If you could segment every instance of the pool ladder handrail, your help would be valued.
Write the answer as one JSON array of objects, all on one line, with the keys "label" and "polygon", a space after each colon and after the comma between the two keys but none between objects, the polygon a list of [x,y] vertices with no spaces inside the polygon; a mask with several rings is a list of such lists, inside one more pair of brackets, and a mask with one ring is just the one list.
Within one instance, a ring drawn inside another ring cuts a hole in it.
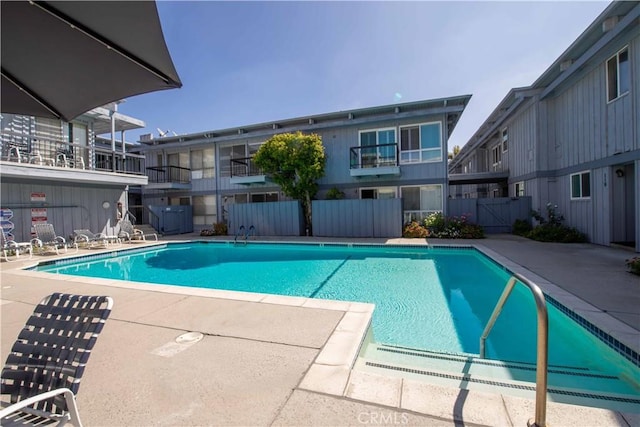
[{"label": "pool ladder handrail", "polygon": [[255,226],[253,225],[251,225],[248,229],[246,233],[245,234],[245,245],[251,233],[252,235],[252,232],[254,237],[255,235]]},{"label": "pool ladder handrail", "polygon": [[244,225],[241,225],[236,232],[234,239],[234,245],[237,241],[238,236],[242,233],[240,232],[245,229]]},{"label": "pool ladder handrail", "polygon": [[546,427],[546,419],[547,387],[548,361],[548,314],[544,295],[540,288],[534,283],[520,274],[516,273],[509,279],[501,296],[497,303],[491,316],[480,338],[480,357],[485,359],[485,342],[513,289],[518,280],[532,292],[536,304],[537,314],[537,350],[536,373],[536,400],[535,419],[530,419],[527,423],[529,427]]}]

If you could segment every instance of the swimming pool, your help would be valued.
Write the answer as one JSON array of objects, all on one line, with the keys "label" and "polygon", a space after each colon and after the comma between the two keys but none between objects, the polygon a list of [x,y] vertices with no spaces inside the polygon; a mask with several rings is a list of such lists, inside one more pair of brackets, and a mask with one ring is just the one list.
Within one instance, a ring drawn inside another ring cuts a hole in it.
[{"label": "swimming pool", "polygon": [[[378,245],[324,245],[251,243],[247,245],[196,242],[169,244],[161,248],[118,253],[75,262],[57,262],[42,266],[37,269],[56,273],[164,284],[372,303],[376,305],[372,320],[374,341],[410,348],[460,354],[477,354],[480,335],[510,275],[506,270],[473,248],[451,248]],[[622,393],[638,393],[638,368],[622,358],[600,340],[570,319],[559,309],[549,303],[549,364],[577,368],[624,378],[611,392]],[[535,304],[529,292],[521,286],[517,286],[487,341],[487,357],[494,359],[531,363],[535,362],[536,329]]]}]

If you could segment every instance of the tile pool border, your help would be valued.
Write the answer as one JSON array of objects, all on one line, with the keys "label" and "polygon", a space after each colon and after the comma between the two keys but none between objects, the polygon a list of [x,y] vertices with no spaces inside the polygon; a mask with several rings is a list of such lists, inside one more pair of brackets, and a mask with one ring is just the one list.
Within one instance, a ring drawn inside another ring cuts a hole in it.
[{"label": "tile pool border", "polygon": [[[83,254],[43,261],[25,268],[25,270],[37,271],[37,267],[51,265],[65,265],[73,263],[118,256],[124,253],[131,254],[163,249],[171,245],[199,243],[230,246],[251,244],[252,245],[291,245],[329,247],[376,247],[381,248],[396,247],[416,249],[472,250],[478,251],[497,267],[511,274],[519,273],[530,279],[541,288],[548,302],[606,345],[635,366],[640,368],[640,349],[634,349],[632,343],[637,343],[640,334],[632,328],[529,270],[481,244],[463,244],[457,245],[429,244],[375,243],[276,241],[254,241],[237,243],[232,241],[222,240],[217,241],[192,239],[152,244],[137,248],[126,248],[120,247],[94,254]],[[272,298],[265,297],[266,302],[284,298],[304,299],[304,297],[288,297],[275,295],[240,292],[240,294],[271,296]],[[159,288],[173,285],[146,285]],[[226,293],[232,293],[237,291],[211,290]],[[603,324],[604,329],[595,324]],[[180,286],[179,288],[198,289]],[[113,286],[113,279],[108,279]]]},{"label": "tile pool border", "polygon": [[[566,315],[610,348],[623,357],[635,366],[640,368],[640,355],[638,345],[640,333],[634,329],[576,296],[520,265],[482,245],[478,244],[473,246],[502,269],[511,273],[519,273],[526,277],[540,287],[544,294],[547,302]],[[595,325],[595,323],[602,324],[602,328]],[[635,344],[636,349],[632,348]]]}]

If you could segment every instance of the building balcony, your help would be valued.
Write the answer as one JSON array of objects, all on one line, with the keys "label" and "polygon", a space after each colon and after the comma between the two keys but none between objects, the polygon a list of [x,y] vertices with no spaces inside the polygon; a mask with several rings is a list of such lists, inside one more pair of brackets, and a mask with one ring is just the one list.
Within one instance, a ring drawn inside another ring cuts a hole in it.
[{"label": "building balcony", "polygon": [[254,164],[252,156],[243,158],[230,159],[230,183],[233,184],[247,185],[258,184],[265,184],[267,181],[266,175]]},{"label": "building balcony", "polygon": [[352,177],[375,176],[400,176],[400,168],[398,163],[397,144],[392,144],[384,144],[372,146],[358,146],[350,148],[350,174]]},{"label": "building balcony", "polygon": [[154,190],[187,190],[191,189],[191,169],[175,166],[156,166],[154,167],[147,167],[146,170],[148,178],[148,184],[145,189]]},{"label": "building balcony", "polygon": [[5,131],[0,134],[0,160],[3,178],[12,178],[55,181],[135,185],[146,185],[148,179],[144,174],[144,156],[136,154],[117,152],[107,148],[94,145],[86,145],[70,143],[66,141]]}]

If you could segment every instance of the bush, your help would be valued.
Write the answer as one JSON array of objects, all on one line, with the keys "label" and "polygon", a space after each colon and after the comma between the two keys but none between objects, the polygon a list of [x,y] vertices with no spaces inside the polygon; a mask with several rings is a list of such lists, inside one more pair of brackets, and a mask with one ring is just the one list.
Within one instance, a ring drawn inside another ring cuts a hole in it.
[{"label": "bush", "polygon": [[228,231],[227,223],[223,222],[219,222],[214,224],[213,233],[215,235],[227,235]]},{"label": "bush", "polygon": [[630,272],[637,275],[640,275],[640,256],[637,256],[626,260],[626,264]]},{"label": "bush", "polygon": [[228,228],[226,223],[223,222],[213,223],[213,229],[204,229],[200,232],[200,236],[208,236],[227,235],[228,231]]},{"label": "bush", "polygon": [[512,233],[516,235],[522,236],[526,236],[532,229],[532,227],[529,221],[528,220],[520,219],[516,219],[512,227]]},{"label": "bush", "polygon": [[327,191],[326,195],[326,199],[329,200],[336,200],[343,199],[345,195],[344,192],[340,191],[338,188],[334,187]]},{"label": "bush", "polygon": [[484,231],[482,227],[469,221],[470,215],[466,214],[459,217],[445,217],[440,211],[429,215],[424,221],[425,226],[427,229],[430,237],[443,238],[458,238],[475,239],[484,238]]},{"label": "bush", "polygon": [[403,237],[408,238],[424,238],[428,237],[428,233],[427,229],[414,220],[404,227],[403,233]]},{"label": "bush", "polygon": [[546,208],[547,210],[547,218],[545,218],[537,211],[532,211],[532,217],[536,219],[540,224],[535,227],[524,236],[534,240],[546,242],[569,243],[583,243],[588,241],[587,237],[585,234],[574,228],[563,225],[564,217],[556,212],[557,206],[547,202]]}]

